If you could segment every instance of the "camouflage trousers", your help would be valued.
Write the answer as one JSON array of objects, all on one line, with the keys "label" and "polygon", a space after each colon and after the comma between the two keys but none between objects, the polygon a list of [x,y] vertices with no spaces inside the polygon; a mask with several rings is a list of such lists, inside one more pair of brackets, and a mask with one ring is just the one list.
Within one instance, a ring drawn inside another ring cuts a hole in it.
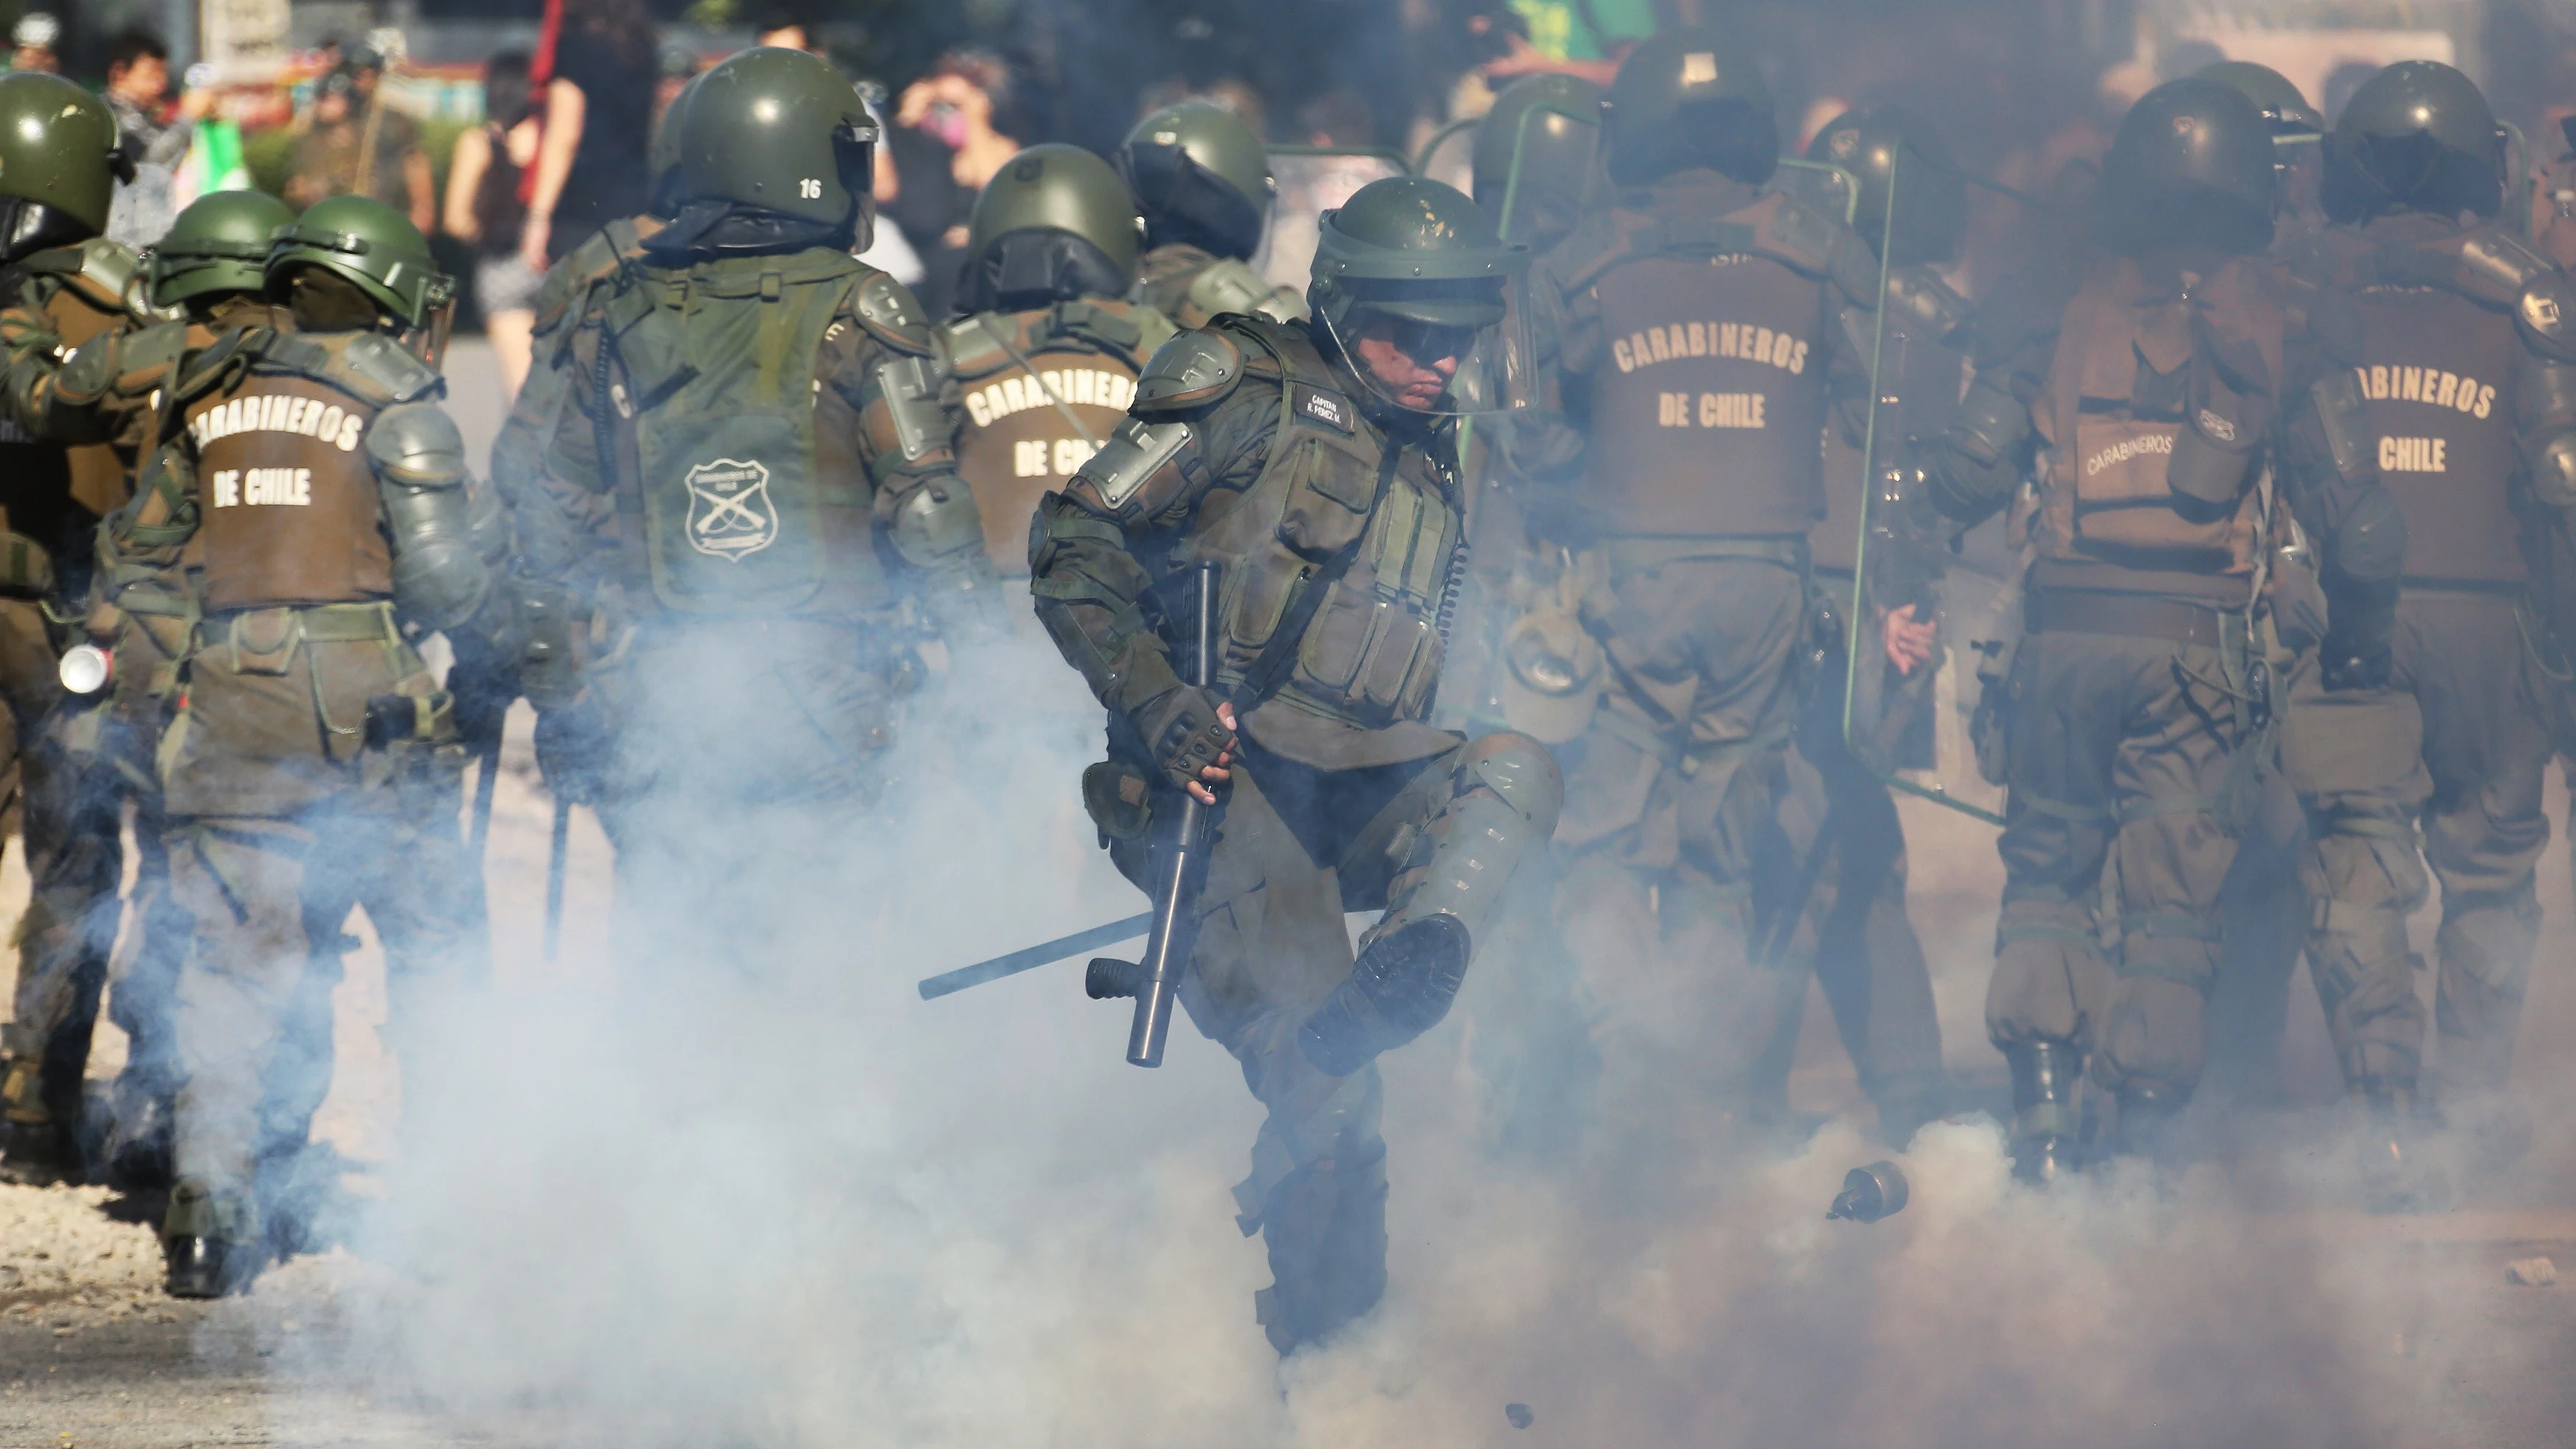
[{"label": "camouflage trousers", "polygon": [[[1383,909],[1412,847],[1453,799],[1458,748],[1419,761],[1331,771],[1282,759],[1247,741],[1219,820],[1202,891],[1197,935],[1180,999],[1195,1024],[1239,1061],[1246,1083],[1268,1114],[1253,1147],[1251,1175],[1235,1189],[1241,1230],[1262,1235],[1275,1282],[1256,1296],[1256,1312],[1268,1338],[1283,1354],[1368,1313],[1382,1295],[1386,1279],[1386,1146],[1380,1134],[1381,1078],[1374,1062],[1345,1077],[1328,1076],[1308,1060],[1297,1041],[1300,1026],[1350,974],[1355,959],[1343,915]],[[1113,858],[1130,881],[1146,880],[1149,840],[1113,842]]]},{"label": "camouflage trousers", "polygon": [[2187,1095],[2198,1084],[2206,1049],[2204,1007],[2215,980],[2222,935],[2218,924],[2221,889],[2237,854],[2237,711],[2220,649],[2209,643],[2069,629],[2029,633],[2015,659],[2009,735],[2007,823],[1998,842],[2006,877],[1985,1020],[1998,1048],[2038,1041],[2070,1042],[2091,1054],[2093,1079],[2105,1088]]},{"label": "camouflage trousers", "polygon": [[2301,872],[2311,899],[2308,960],[2347,1080],[2416,1084],[2425,1022],[2405,920],[2430,894],[2426,863],[2443,888],[2435,1007],[2438,1089],[2472,1095],[2505,1086],[2540,925],[2533,870],[2550,834],[2541,795],[2552,746],[2546,688],[2525,645],[2525,617],[2514,597],[2410,588],[2400,607],[2391,681],[2382,689],[2328,690],[2313,669],[2296,681],[2285,727],[2283,761],[2309,817],[2310,841]]}]

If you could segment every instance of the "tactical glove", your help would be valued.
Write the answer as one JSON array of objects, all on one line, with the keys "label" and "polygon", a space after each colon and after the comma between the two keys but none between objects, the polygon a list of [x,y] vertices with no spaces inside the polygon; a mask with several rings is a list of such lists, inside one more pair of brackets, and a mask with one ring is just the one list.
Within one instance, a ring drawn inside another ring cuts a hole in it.
[{"label": "tactical glove", "polygon": [[1156,768],[1172,783],[1183,786],[1201,782],[1201,771],[1217,764],[1219,758],[1234,747],[1237,735],[1218,718],[1218,696],[1195,686],[1183,685],[1164,693],[1137,710],[1131,719],[1139,738],[1144,741]]}]

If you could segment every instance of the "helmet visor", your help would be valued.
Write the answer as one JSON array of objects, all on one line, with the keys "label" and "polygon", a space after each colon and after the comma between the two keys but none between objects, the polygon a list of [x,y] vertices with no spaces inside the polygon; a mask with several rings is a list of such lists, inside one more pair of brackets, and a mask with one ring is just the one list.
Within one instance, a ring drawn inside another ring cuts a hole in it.
[{"label": "helmet visor", "polygon": [[[1347,306],[1318,308],[1317,317],[1363,386],[1386,405],[1427,415],[1465,418],[1510,412],[1532,406],[1536,399],[1535,340],[1516,285],[1500,286],[1485,282],[1480,292],[1446,294],[1411,288],[1387,296],[1355,296]],[[1440,378],[1436,391],[1429,379]]]}]

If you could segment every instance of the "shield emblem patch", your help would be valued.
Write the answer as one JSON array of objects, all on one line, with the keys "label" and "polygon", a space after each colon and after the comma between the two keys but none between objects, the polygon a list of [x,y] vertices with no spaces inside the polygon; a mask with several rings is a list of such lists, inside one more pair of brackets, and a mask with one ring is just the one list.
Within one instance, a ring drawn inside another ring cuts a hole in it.
[{"label": "shield emblem patch", "polygon": [[769,471],[761,462],[719,459],[695,467],[684,478],[690,495],[687,531],[692,547],[705,554],[735,560],[768,547],[778,538],[778,517],[768,491]]}]

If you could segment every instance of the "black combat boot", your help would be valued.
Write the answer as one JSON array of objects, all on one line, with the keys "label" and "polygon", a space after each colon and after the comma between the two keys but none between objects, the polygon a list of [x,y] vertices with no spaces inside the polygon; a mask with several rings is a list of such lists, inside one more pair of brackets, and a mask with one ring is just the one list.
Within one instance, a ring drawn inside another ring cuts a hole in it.
[{"label": "black combat boot", "polygon": [[2014,1118],[2009,1148],[2017,1180],[2036,1186],[2052,1185],[2071,1174],[2078,1165],[2079,1124],[2075,1099],[2076,1084],[2082,1069],[2083,1055],[2071,1042],[2043,1040],[2019,1043],[2004,1049],[2011,1075],[2014,1101]]},{"label": "black combat boot", "polygon": [[1472,952],[1468,929],[1456,916],[1441,912],[1408,921],[1364,944],[1350,976],[1303,1025],[1299,1034],[1300,1050],[1317,1069],[1333,1077],[1346,1077],[1382,1053],[1417,1037],[1444,1018],[1463,981]]}]

